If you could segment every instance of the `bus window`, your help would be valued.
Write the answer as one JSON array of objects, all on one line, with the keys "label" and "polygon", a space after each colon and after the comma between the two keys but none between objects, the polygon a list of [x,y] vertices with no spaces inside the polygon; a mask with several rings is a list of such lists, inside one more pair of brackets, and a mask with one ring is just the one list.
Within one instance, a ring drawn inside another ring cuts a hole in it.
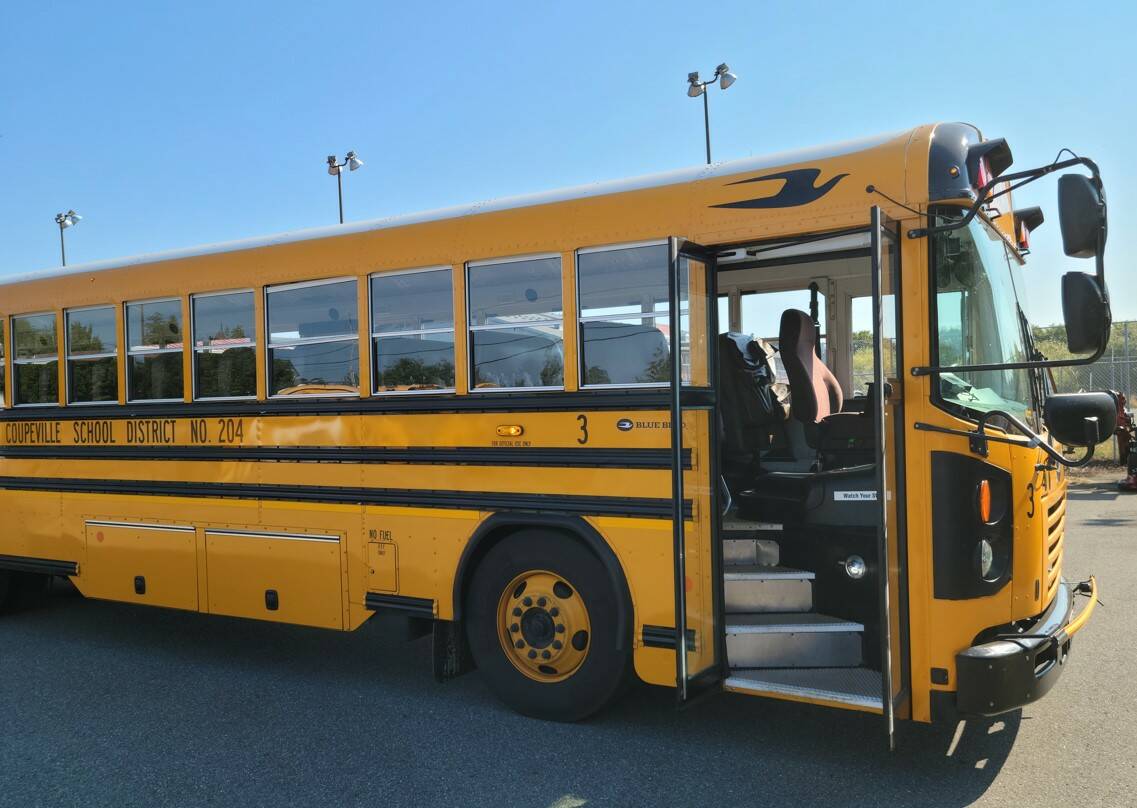
[{"label": "bus window", "polygon": [[221,293],[196,295],[191,298],[192,314],[194,397],[198,399],[237,398],[251,398],[256,396],[256,373],[254,309],[253,291]]},{"label": "bus window", "polygon": [[183,338],[181,301],[175,299],[130,303],[126,305],[126,327],[128,350],[127,374],[128,378],[128,401],[166,401],[181,400],[183,396]]},{"label": "bus window", "polygon": [[7,406],[6,389],[6,339],[7,317],[0,317],[0,408]]},{"label": "bus window", "polygon": [[455,385],[452,269],[440,268],[371,276],[370,282],[374,393],[453,391]]},{"label": "bus window", "polygon": [[[810,313],[811,292],[806,288],[786,291],[762,292],[744,292],[741,296],[741,323],[743,332],[774,345],[778,346],[781,317],[786,310],[795,309]],[[820,352],[822,357],[827,357],[826,312],[826,297],[822,293],[818,298],[818,320],[820,327]],[[776,379],[783,384],[788,382],[779,355],[775,355]]]},{"label": "bus window", "polygon": [[722,334],[730,332],[729,299],[729,295],[719,295],[717,299],[717,319],[718,333]]},{"label": "bus window", "polygon": [[471,375],[471,387],[478,389],[562,388],[564,380],[563,351],[563,313],[560,257],[553,256],[527,259],[469,264],[468,275]]},{"label": "bus window", "polygon": [[67,368],[68,402],[76,404],[102,402],[116,402],[118,398],[116,313],[113,306],[72,310],[65,312]]},{"label": "bus window", "polygon": [[58,357],[55,314],[39,314],[15,317],[12,320],[14,350],[13,355],[13,400],[15,405],[45,405],[58,403]]},{"label": "bus window", "polygon": [[359,343],[357,281],[351,279],[290,284],[266,289],[269,350],[270,396],[303,395],[357,395],[359,391]]},{"label": "bus window", "polygon": [[582,384],[590,386],[607,385],[667,384],[670,379],[669,345],[666,333],[669,321],[668,292],[668,246],[661,245],[582,251],[577,258]]}]

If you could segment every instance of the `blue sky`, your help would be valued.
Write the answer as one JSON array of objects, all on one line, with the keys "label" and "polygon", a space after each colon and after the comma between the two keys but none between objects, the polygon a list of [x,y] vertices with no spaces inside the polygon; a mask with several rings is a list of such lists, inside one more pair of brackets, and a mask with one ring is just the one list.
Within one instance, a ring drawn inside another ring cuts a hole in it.
[{"label": "blue sky", "polygon": [[[356,149],[367,165],[344,179],[347,219],[363,219],[696,164],[703,160],[702,105],[684,95],[685,74],[727,61],[741,78],[729,92],[711,91],[715,159],[735,158],[891,131],[934,120],[967,120],[1012,143],[1018,169],[1049,162],[1063,145],[1099,161],[1106,183],[1112,224],[1107,259],[1116,319],[1137,318],[1134,221],[1137,210],[1137,76],[1131,40],[1137,3],[999,3],[962,7],[908,3],[863,4],[722,2],[706,5],[631,2],[406,4],[25,2],[5,0],[0,21],[0,276],[59,264],[55,213],[74,207],[86,220],[67,233],[69,262],[75,263],[335,223],[335,183],[323,167],[326,155]],[[1056,183],[1043,181],[1017,201],[1043,204],[1050,220],[1038,233],[1028,274],[1035,322],[1059,320],[1058,277],[1066,269],[1092,270],[1091,262],[1062,258],[1054,203]]]}]

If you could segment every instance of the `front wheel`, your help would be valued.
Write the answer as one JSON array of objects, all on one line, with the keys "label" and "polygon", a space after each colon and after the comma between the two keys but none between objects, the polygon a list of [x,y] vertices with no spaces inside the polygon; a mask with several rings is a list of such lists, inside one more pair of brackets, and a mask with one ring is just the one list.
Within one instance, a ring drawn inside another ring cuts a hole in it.
[{"label": "front wheel", "polygon": [[495,694],[512,708],[525,715],[550,720],[575,722],[601,709],[618,694],[631,673],[631,638],[618,636],[616,616],[625,606],[602,563],[587,548],[561,534],[527,529],[507,537],[489,551],[476,570],[469,593],[466,613],[467,635],[475,661]]}]

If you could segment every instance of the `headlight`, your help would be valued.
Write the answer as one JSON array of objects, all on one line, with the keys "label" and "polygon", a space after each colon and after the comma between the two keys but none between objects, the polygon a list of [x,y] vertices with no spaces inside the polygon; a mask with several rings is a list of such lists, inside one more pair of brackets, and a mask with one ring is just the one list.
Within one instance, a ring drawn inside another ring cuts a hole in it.
[{"label": "headlight", "polygon": [[981,539],[976,548],[976,561],[981,579],[989,579],[993,565],[994,559],[993,549],[991,543],[986,539]]}]

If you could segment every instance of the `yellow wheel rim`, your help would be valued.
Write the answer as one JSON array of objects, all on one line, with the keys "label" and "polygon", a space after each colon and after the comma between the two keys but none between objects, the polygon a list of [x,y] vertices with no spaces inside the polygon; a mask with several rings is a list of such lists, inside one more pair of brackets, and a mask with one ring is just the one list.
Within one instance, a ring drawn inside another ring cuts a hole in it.
[{"label": "yellow wheel rim", "polygon": [[498,634],[504,653],[519,671],[536,682],[551,683],[565,680],[579,669],[587,657],[592,637],[588,610],[580,594],[569,581],[548,571],[534,570],[518,575],[505,587],[499,600],[497,615]]}]

